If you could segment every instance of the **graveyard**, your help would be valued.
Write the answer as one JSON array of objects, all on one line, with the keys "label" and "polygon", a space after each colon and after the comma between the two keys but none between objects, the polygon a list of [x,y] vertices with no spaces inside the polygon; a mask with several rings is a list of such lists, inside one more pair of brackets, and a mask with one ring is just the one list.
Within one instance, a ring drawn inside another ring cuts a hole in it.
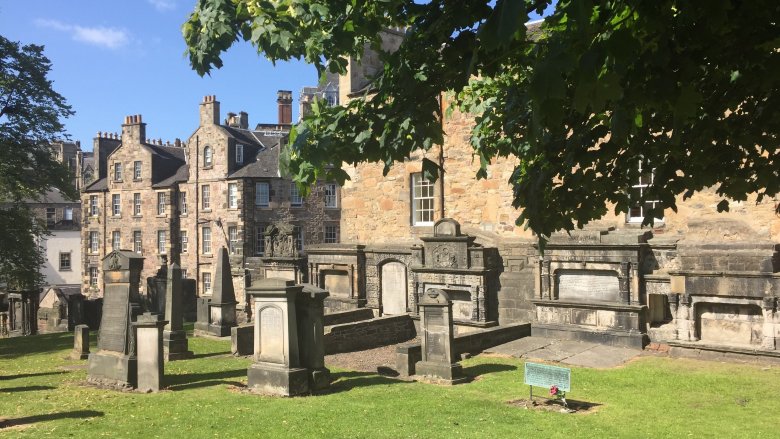
[{"label": "graveyard", "polygon": [[[156,393],[111,390],[87,385],[86,360],[70,359],[74,338],[70,332],[6,339],[0,345],[0,437],[241,437],[250,432],[267,437],[520,437],[531,435],[545,437],[771,437],[776,429],[774,413],[780,410],[780,368],[763,365],[733,364],[649,356],[641,357],[621,367],[610,369],[572,368],[572,388],[566,399],[596,404],[588,413],[565,413],[528,410],[507,402],[528,397],[528,387],[523,385],[523,362],[516,359],[479,355],[461,362],[463,374],[471,378],[470,383],[448,386],[401,380],[372,373],[331,368],[332,383],[327,391],[291,398],[258,395],[247,391],[247,370],[252,360],[231,356],[229,342],[197,337],[189,339],[193,358],[166,363],[164,389]],[[93,332],[90,347],[93,352],[97,349]],[[535,393],[546,397],[546,392],[539,388]]]}]

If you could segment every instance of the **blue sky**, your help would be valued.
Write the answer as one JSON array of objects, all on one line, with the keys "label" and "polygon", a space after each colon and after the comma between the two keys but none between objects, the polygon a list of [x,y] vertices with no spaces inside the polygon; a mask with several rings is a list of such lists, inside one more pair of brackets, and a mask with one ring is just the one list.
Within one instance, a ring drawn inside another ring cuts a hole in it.
[{"label": "blue sky", "polygon": [[45,45],[45,55],[54,63],[50,77],[54,82],[54,89],[64,96],[77,114],[66,120],[66,128],[72,139],[81,141],[83,150],[91,150],[93,138],[97,131],[119,132],[125,115],[142,114],[147,126],[147,137],[172,141],[177,137],[186,140],[198,125],[198,105],[204,95],[214,94],[221,103],[222,120],[227,112],[248,111],[251,124],[277,121],[276,91],[280,89],[292,90],[295,98],[293,120],[297,120],[297,94],[303,86],[315,85],[317,81],[316,69],[301,62],[279,63],[275,67],[247,44],[237,44],[224,55],[225,66],[202,79],[191,69],[184,55],[185,47],[179,28],[195,5],[194,0],[6,0],[0,2],[0,33],[11,40]]}]

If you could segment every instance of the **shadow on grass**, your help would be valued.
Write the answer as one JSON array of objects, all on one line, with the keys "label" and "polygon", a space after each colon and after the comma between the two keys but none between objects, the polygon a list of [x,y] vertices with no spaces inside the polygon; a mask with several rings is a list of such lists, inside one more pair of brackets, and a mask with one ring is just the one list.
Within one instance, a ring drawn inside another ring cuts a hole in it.
[{"label": "shadow on grass", "polygon": [[231,352],[229,351],[223,351],[219,352],[215,352],[196,354],[189,358],[187,359],[195,359],[211,357],[217,356],[221,356],[231,354]]},{"label": "shadow on grass", "polygon": [[11,387],[9,388],[0,388],[0,393],[12,393],[30,391],[52,390],[56,388],[51,386],[32,385],[32,386]]},{"label": "shadow on grass", "polygon": [[44,353],[68,349],[72,349],[73,345],[73,334],[69,332],[63,332],[61,333],[56,333],[3,339],[0,345],[0,359],[12,359],[32,354]]},{"label": "shadow on grass", "polygon": [[407,382],[378,375],[376,373],[349,371],[347,372],[336,372],[331,375],[331,385],[328,393],[332,393],[351,390],[357,388],[366,387],[376,385],[403,384],[408,384]]},{"label": "shadow on grass", "polygon": [[169,385],[166,389],[176,391],[208,387],[223,385],[231,385],[237,387],[246,387],[245,383],[240,382],[236,381],[222,380],[208,380],[206,381],[200,381],[186,384],[174,385]]},{"label": "shadow on grass", "polygon": [[69,373],[66,371],[51,371],[49,372],[27,373],[14,375],[10,375],[0,376],[0,381],[5,380],[10,380],[24,378],[37,377],[39,376],[56,375]]},{"label": "shadow on grass", "polygon": [[194,373],[174,375],[166,375],[165,380],[167,387],[171,390],[182,390],[194,388],[213,386],[224,384],[239,384],[228,380],[232,378],[247,377],[247,368],[205,373]]},{"label": "shadow on grass", "polygon": [[475,366],[464,367],[463,370],[464,375],[475,378],[482,375],[493,373],[517,370],[519,368],[516,366],[504,364],[480,364]]},{"label": "shadow on grass", "polygon": [[18,418],[0,419],[0,428],[12,427],[16,426],[61,419],[65,419],[69,418],[74,419],[81,419],[95,417],[100,417],[104,416],[104,412],[89,410],[82,410],[78,411],[64,412],[36,415]]}]

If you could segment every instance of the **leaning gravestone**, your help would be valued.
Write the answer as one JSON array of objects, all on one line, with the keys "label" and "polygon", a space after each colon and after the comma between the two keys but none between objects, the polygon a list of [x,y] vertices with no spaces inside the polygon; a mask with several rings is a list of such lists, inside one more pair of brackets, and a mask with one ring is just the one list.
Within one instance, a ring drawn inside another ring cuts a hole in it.
[{"label": "leaning gravestone", "polygon": [[89,332],[89,327],[86,325],[76,325],[74,332],[74,348],[70,355],[71,359],[83,360],[88,358],[90,352],[89,345],[90,341]]},{"label": "leaning gravestone", "polygon": [[185,332],[183,328],[183,296],[181,270],[178,264],[174,263],[167,267],[165,301],[165,318],[168,322],[163,332],[163,344],[165,360],[170,361],[183,359],[192,357],[193,353],[188,350],[188,340]]},{"label": "leaning gravestone", "polygon": [[88,381],[98,384],[123,388],[136,387],[137,365],[135,339],[132,323],[141,310],[139,290],[140,278],[144,258],[133,252],[122,250],[115,250],[105,257],[103,261],[104,282],[105,288],[101,322],[98,338],[98,351],[89,355],[88,374]]},{"label": "leaning gravestone", "polygon": [[448,384],[456,384],[465,382],[467,378],[462,373],[462,366],[454,360],[452,303],[445,291],[438,289],[429,289],[419,304],[420,308],[422,336],[421,342],[422,348],[422,360],[416,366],[416,374],[437,382]]},{"label": "leaning gravestone", "polygon": [[300,395],[309,391],[309,371],[301,366],[297,331],[296,300],[304,287],[295,285],[294,281],[282,279],[271,278],[258,280],[246,292],[254,298],[255,323],[254,328],[254,363],[248,368],[248,387],[256,392],[286,396]]},{"label": "leaning gravestone", "polygon": [[159,319],[159,315],[149,313],[145,313],[137,318],[137,321],[133,323],[136,332],[137,346],[137,389],[144,392],[156,392],[160,390],[164,373],[163,340],[163,328],[168,322]]},{"label": "leaning gravestone", "polygon": [[236,301],[227,249],[223,246],[219,252],[216,266],[215,283],[211,301],[209,305],[210,313],[210,323],[208,327],[208,332],[213,335],[220,337],[229,336],[231,333],[231,328],[237,325],[236,320]]}]

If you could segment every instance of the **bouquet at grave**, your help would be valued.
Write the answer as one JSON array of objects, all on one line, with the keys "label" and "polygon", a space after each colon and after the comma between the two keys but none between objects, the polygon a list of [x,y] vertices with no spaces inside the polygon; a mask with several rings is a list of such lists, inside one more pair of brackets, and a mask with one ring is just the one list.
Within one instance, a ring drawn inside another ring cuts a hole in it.
[{"label": "bouquet at grave", "polygon": [[564,406],[568,406],[565,398],[566,394],[565,391],[561,390],[557,385],[552,385],[549,392],[550,394],[550,398],[557,400],[562,402]]}]

